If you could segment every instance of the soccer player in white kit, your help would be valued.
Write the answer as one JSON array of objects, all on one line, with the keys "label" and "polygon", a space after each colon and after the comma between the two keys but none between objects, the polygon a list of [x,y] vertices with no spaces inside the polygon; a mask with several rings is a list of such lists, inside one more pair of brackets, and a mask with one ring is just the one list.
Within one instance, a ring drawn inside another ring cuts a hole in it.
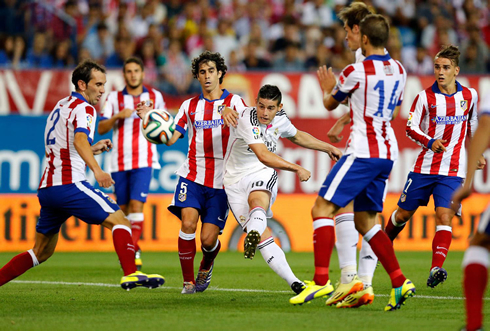
[{"label": "soccer player in white kit", "polygon": [[[315,294],[319,297],[330,290],[328,285],[330,258],[335,241],[341,273],[339,285],[327,301],[327,305],[335,305],[348,308],[361,306],[372,303],[374,299],[374,293],[372,285],[372,281],[378,260],[367,241],[363,239],[359,257],[359,271],[356,266],[357,244],[360,238],[354,224],[353,202],[350,202],[345,208],[341,208],[335,216],[335,235],[331,225],[314,221],[315,236],[316,240],[314,244],[315,270],[313,281],[316,286],[310,286],[311,291],[321,290]],[[347,44],[350,49],[355,52],[355,63],[361,63],[365,58],[360,47],[360,37],[359,24],[362,19],[371,13],[368,7],[363,2],[354,2],[339,12],[338,17],[344,24]],[[345,125],[350,123],[350,113],[345,113],[328,132],[328,136],[331,142],[335,143],[342,141],[341,133]],[[324,82],[327,70],[326,66],[321,66],[317,72],[320,84],[325,91]],[[297,303],[308,296],[303,292],[303,296],[295,299]]]},{"label": "soccer player in white kit", "polygon": [[[386,225],[385,231],[392,241],[396,238],[416,211],[419,206],[427,206],[430,196],[434,198],[436,230],[432,243],[432,261],[426,286],[433,288],[447,279],[447,271],[442,267],[449,251],[452,238],[452,230],[451,223],[455,214],[460,215],[460,210],[456,214],[451,207],[451,198],[455,191],[460,188],[466,175],[466,137],[472,136],[477,127],[477,111],[478,95],[475,89],[462,86],[456,79],[459,72],[459,58],[460,52],[456,46],[450,45],[442,48],[434,58],[434,72],[436,80],[432,86],[419,93],[413,102],[406,128],[407,136],[421,146],[422,148],[410,172],[398,203],[398,207],[393,213]],[[481,155],[479,169],[484,168],[485,160]]]},{"label": "soccer player in white kit", "polygon": [[[462,264],[464,271],[464,277],[463,284],[465,300],[466,318],[466,326],[464,330],[470,331],[483,330],[483,301],[488,279],[488,270],[490,254],[490,204],[482,215],[478,226],[477,231],[471,240],[470,245],[465,252]],[[462,201],[471,195],[474,175],[476,170],[481,167],[481,160],[482,154],[488,147],[490,143],[490,96],[487,96],[480,104],[480,114],[479,124],[473,136],[468,149],[467,158],[467,172],[466,179],[462,188],[455,192],[453,196],[453,203],[452,207],[454,211],[458,211]]]},{"label": "soccer player in white kit", "polygon": [[136,57],[130,57],[124,62],[123,71],[126,87],[121,91],[110,91],[101,113],[101,118],[98,125],[98,134],[104,134],[113,130],[112,140],[114,145],[111,155],[110,171],[115,182],[114,189],[117,203],[131,223],[133,243],[136,251],[135,258],[137,269],[141,270],[142,265],[141,252],[138,242],[143,230],[144,218],[143,209],[149,192],[149,188],[152,176],[152,169],[160,169],[156,146],[145,139],[140,130],[141,122],[135,111],[136,105],[142,101],[151,101],[156,109],[166,110],[165,102],[161,93],[154,89],[143,86],[144,72],[144,66],[142,60]]},{"label": "soccer player in white kit", "polygon": [[44,137],[47,162],[39,187],[38,196],[41,207],[40,217],[36,226],[35,243],[33,248],[16,256],[0,270],[0,286],[47,260],[54,253],[61,225],[71,216],[77,217],[89,224],[101,225],[111,230],[115,249],[124,273],[120,283],[122,288],[127,289],[142,286],[153,288],[163,285],[165,279],[159,275],[147,275],[137,271],[134,258],[135,251],[132,242],[130,224],[113,200],[87,182],[85,175],[85,167],[88,166],[93,172],[96,180],[101,187],[108,188],[114,183],[110,175],[102,170],[93,156],[112,149],[111,141],[107,139],[92,145],[97,114],[94,107],[104,92],[106,80],[105,69],[94,61],[86,60],[78,65],[71,76],[76,92],[58,102],[48,117]]},{"label": "soccer player in white kit", "polygon": [[[354,220],[356,228],[369,243],[390,277],[393,288],[385,311],[399,309],[405,300],[416,292],[412,282],[403,275],[388,237],[376,222],[377,213],[383,210],[386,183],[398,154],[396,137],[390,124],[393,114],[400,105],[406,81],[406,72],[401,64],[393,59],[384,51],[389,35],[389,25],[385,17],[378,15],[368,15],[360,22],[361,44],[362,53],[367,58],[362,62],[347,66],[341,73],[337,84],[331,68],[327,71],[325,92],[329,94],[325,103],[327,110],[333,110],[346,99],[350,97],[351,130],[348,146],[344,155],[335,165],[328,175],[319,192],[312,210],[312,218],[320,224],[333,224],[333,218],[339,209],[354,199]],[[315,297],[315,292],[309,292],[310,300]],[[294,304],[294,297],[289,300]]]},{"label": "soccer player in white kit", "polygon": [[277,196],[277,187],[278,175],[274,169],[296,172],[300,181],[307,181],[311,175],[309,171],[298,165],[289,162],[275,154],[278,138],[287,138],[295,144],[307,148],[325,152],[335,161],[340,158],[342,152],[333,146],[317,139],[305,132],[298,130],[291,122],[282,108],[282,96],[280,91],[276,86],[266,85],[259,90],[255,108],[249,107],[238,113],[239,117],[237,126],[231,128],[228,148],[225,161],[224,185],[230,207],[237,221],[247,234],[244,244],[244,257],[253,259],[257,247],[270,268],[285,280],[295,293],[301,292],[304,285],[293,273],[281,248],[275,243],[271,233],[267,226],[267,218],[273,217],[271,208]]}]

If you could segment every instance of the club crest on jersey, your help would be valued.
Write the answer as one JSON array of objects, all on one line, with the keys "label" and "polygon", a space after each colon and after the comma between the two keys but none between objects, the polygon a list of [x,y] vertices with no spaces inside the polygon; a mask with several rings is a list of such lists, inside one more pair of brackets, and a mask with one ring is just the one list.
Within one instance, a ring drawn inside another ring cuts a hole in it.
[{"label": "club crest on jersey", "polygon": [[187,194],[183,193],[179,193],[178,199],[180,202],[184,202],[186,200],[187,196]]},{"label": "club crest on jersey", "polygon": [[240,215],[239,217],[241,225],[242,223],[243,225],[246,221],[246,217],[244,215]]},{"label": "club crest on jersey", "polygon": [[405,194],[401,194],[401,196],[400,200],[402,203],[406,201],[406,195]]},{"label": "club crest on jersey", "polygon": [[462,111],[466,111],[468,106],[468,104],[467,100],[461,100],[460,102],[460,106]]},{"label": "club crest on jersey", "polygon": [[390,65],[384,65],[384,68],[383,69],[385,74],[388,75],[393,75],[394,73],[394,68]]},{"label": "club crest on jersey", "polygon": [[277,136],[279,132],[279,130],[277,127],[274,131],[274,135]]},{"label": "club crest on jersey", "polygon": [[221,115],[226,106],[224,104],[218,105],[215,104],[214,107],[216,109],[217,113],[219,113]]}]

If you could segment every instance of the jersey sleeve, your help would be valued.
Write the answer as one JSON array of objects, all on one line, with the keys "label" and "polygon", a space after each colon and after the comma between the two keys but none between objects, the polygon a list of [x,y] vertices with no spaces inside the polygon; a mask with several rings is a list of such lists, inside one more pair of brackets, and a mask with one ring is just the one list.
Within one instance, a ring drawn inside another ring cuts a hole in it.
[{"label": "jersey sleeve", "polygon": [[116,105],[115,101],[117,101],[117,94],[113,92],[111,92],[107,97],[106,101],[103,106],[100,113],[101,117],[100,120],[109,119],[113,116],[115,112],[114,109],[114,105]]},{"label": "jersey sleeve", "polygon": [[359,87],[360,83],[359,76],[355,69],[355,65],[349,65],[342,71],[339,77],[337,84],[332,92],[332,96],[337,102],[342,102]]},{"label": "jersey sleeve", "polygon": [[298,132],[297,128],[293,125],[289,118],[284,114],[285,115],[280,116],[280,125],[281,137],[284,138],[294,137],[297,133]]},{"label": "jersey sleeve", "polygon": [[86,134],[89,142],[91,144],[93,143],[95,128],[95,124],[97,115],[94,107],[87,104],[83,104],[78,106],[74,112],[74,116],[72,122],[74,129],[74,135],[78,132],[82,132]]},{"label": "jersey sleeve", "polygon": [[427,108],[424,103],[423,98],[420,92],[416,97],[412,105],[409,115],[406,127],[406,135],[417,144],[430,149],[431,146],[434,139],[423,132],[421,128],[421,122],[425,115]]},{"label": "jersey sleeve", "polygon": [[468,135],[471,139],[476,131],[478,124],[478,95],[476,91],[477,90],[471,89],[472,95],[472,102],[473,104],[471,109],[470,109],[468,121]]},{"label": "jersey sleeve", "polygon": [[479,115],[490,115],[490,94],[484,98],[480,104]]},{"label": "jersey sleeve", "polygon": [[250,145],[251,144],[264,143],[260,133],[260,126],[258,125],[258,121],[256,117],[256,113],[251,112],[251,108],[246,108],[240,113],[239,111],[240,118],[237,125],[236,132],[237,138],[240,138],[244,140],[246,144]]},{"label": "jersey sleeve", "polygon": [[182,104],[178,112],[174,118],[175,126],[175,130],[179,131],[182,135],[183,136],[184,136],[186,131],[187,131],[187,122],[188,120],[187,111],[189,107],[189,100]]},{"label": "jersey sleeve", "polygon": [[244,101],[240,96],[235,95],[233,99],[233,103],[232,108],[238,112],[239,113],[240,113],[246,109],[248,107]]}]

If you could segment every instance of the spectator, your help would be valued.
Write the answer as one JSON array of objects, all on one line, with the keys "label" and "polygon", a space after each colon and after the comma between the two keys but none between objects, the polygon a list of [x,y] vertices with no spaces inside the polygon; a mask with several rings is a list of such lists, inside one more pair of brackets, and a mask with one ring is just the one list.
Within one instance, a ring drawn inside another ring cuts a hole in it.
[{"label": "spectator", "polygon": [[92,59],[100,63],[104,63],[109,56],[114,52],[114,41],[111,35],[107,26],[103,21],[97,24],[97,34],[89,34],[85,40],[82,44],[82,47],[88,49],[91,55]]},{"label": "spectator", "polygon": [[238,47],[238,43],[233,31],[231,28],[229,21],[223,20],[218,21],[218,28],[217,33],[214,37],[213,43],[215,47],[215,51],[221,54],[225,60],[225,63],[227,63],[229,59],[230,52]]},{"label": "spectator", "polygon": [[461,73],[466,74],[480,74],[486,72],[486,63],[482,59],[478,57],[479,55],[478,44],[472,40],[470,43],[466,45],[465,51],[460,62],[460,69]]},{"label": "spectator", "polygon": [[[416,51],[416,58],[408,58],[402,61],[408,73],[419,75],[432,75],[434,71],[434,67],[432,58],[428,54],[427,50],[419,44]],[[403,53],[402,58],[403,60]]]},{"label": "spectator", "polygon": [[140,56],[143,62],[145,70],[144,84],[152,86],[156,86],[160,68],[163,68],[165,62],[165,58],[157,53],[155,48],[154,43],[151,39],[145,39],[141,47]]},{"label": "spectator", "polygon": [[70,52],[71,42],[68,40],[64,40],[57,43],[53,49],[53,68],[60,68],[73,67],[75,66],[75,62]]},{"label": "spectator", "polygon": [[128,37],[118,36],[117,35],[115,43],[115,51],[107,59],[105,63],[106,67],[111,68],[118,67],[122,67],[126,59],[133,54],[133,49],[134,47],[132,41]]},{"label": "spectator", "polygon": [[243,61],[244,64],[248,70],[266,69],[271,67],[269,66],[271,66],[269,62],[265,59],[261,57],[257,54],[257,46],[258,46],[256,42],[252,40],[247,46],[245,53],[245,57]]},{"label": "spectator", "polygon": [[152,7],[150,3],[146,3],[138,8],[138,13],[130,22],[130,30],[132,34],[133,38],[137,40],[143,38],[148,34],[149,26],[154,23],[154,18],[151,11]]},{"label": "spectator", "polygon": [[52,58],[49,53],[47,49],[46,40],[46,32],[36,32],[34,36],[33,44],[31,48],[27,51],[26,60],[26,66],[29,68],[41,68],[46,69],[51,67],[53,63]]},{"label": "spectator", "polygon": [[317,48],[316,52],[313,57],[309,57],[306,61],[305,65],[305,69],[309,71],[317,71],[320,66],[325,66],[329,67],[333,65],[331,64],[332,60],[332,54],[330,50],[323,44],[321,44],[317,46]]},{"label": "spectator", "polygon": [[23,38],[19,36],[13,37],[15,36],[7,36],[3,43],[3,47],[0,51],[0,67],[10,68],[15,69],[19,69],[22,65],[22,61],[24,57],[25,53],[25,43]]},{"label": "spectator", "polygon": [[273,68],[279,71],[300,71],[304,70],[304,62],[300,60],[299,43],[291,42],[287,44],[284,55],[274,61]]},{"label": "spectator", "polygon": [[175,95],[185,95],[195,93],[200,90],[200,84],[197,88],[193,83],[193,79],[191,71],[189,69],[191,66],[189,60],[182,51],[181,43],[177,40],[171,40],[168,51],[165,54],[165,64],[162,70],[163,75],[163,79],[160,84],[160,90],[166,94]]},{"label": "spectator", "polygon": [[239,58],[237,51],[234,50],[230,52],[230,57],[229,61],[227,65],[228,69],[228,72],[232,73],[233,72],[244,72],[248,69],[245,65]]},{"label": "spectator", "polygon": [[[474,53],[476,50],[476,59],[483,65],[483,71],[478,72],[481,73],[487,72],[485,66],[489,58],[489,50],[486,44],[482,39],[480,30],[477,25],[472,24],[468,25],[466,30],[468,35],[468,38],[462,42],[461,49],[461,56],[464,63],[465,59],[470,62],[472,61],[474,56],[473,54],[467,55],[468,49],[471,47],[470,53]],[[474,70],[482,67],[482,66],[473,64],[469,66]],[[461,72],[466,73],[466,70]],[[477,71],[472,73],[478,73]],[[469,64],[468,62],[465,66]]]},{"label": "spectator", "polygon": [[10,36],[24,35],[25,30],[24,21],[27,7],[25,1],[8,0],[0,1],[0,34],[4,34]]},{"label": "spectator", "polygon": [[334,22],[334,14],[332,10],[327,3],[323,0],[312,0],[303,4],[302,10],[301,23],[305,26],[318,26],[324,28],[331,27]]}]

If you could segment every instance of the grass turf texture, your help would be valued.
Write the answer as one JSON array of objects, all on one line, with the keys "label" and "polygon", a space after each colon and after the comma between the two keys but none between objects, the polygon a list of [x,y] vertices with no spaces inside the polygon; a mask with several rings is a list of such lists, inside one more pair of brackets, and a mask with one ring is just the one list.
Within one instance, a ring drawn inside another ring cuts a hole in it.
[{"label": "grass turf texture", "polygon": [[[118,287],[121,273],[115,253],[57,253],[48,261],[42,265],[30,270],[15,281],[0,287],[0,330],[116,330],[127,329],[150,330],[184,330],[192,328],[210,330],[333,330],[457,330],[464,325],[464,312],[461,283],[462,275],[461,266],[463,252],[451,252],[444,266],[448,271],[448,280],[434,289],[426,287],[431,257],[431,252],[397,252],[403,272],[416,284],[417,294],[396,312],[383,312],[390,290],[389,278],[381,265],[376,271],[374,281],[375,299],[373,304],[356,309],[339,309],[325,306],[325,299],[317,299],[308,304],[297,306],[290,305],[288,299],[294,295],[285,282],[273,273],[259,255],[252,261],[244,259],[242,253],[221,252],[216,262],[211,285],[206,292],[193,295],[181,295],[182,279],[177,253],[145,253],[143,255],[143,272],[163,274],[166,279],[164,287],[153,290],[138,288],[127,292]],[[313,255],[309,253],[288,253],[287,257],[292,269],[300,279],[311,279],[313,272]],[[340,275],[334,251],[331,278],[335,283]],[[0,253],[0,265],[6,264],[15,253]],[[196,259],[196,269],[201,257],[199,252]],[[486,325],[490,325],[487,308]],[[97,287],[85,283],[99,283]],[[487,307],[490,301],[486,298],[485,303]],[[33,283],[43,281],[52,283]],[[72,284],[55,284],[63,282]]]}]

